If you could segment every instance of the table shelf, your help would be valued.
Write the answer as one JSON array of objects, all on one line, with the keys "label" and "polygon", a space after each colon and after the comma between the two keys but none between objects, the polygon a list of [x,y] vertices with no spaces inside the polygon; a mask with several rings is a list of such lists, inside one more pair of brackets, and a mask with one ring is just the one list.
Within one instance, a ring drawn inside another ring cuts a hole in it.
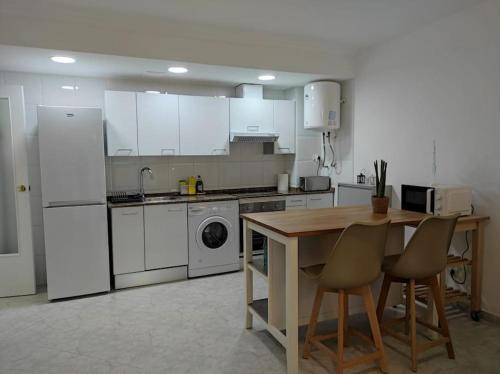
[{"label": "table shelf", "polygon": [[252,262],[247,263],[248,268],[262,277],[263,277],[267,282],[268,278],[267,270],[264,264],[264,260],[262,259],[253,259]]}]

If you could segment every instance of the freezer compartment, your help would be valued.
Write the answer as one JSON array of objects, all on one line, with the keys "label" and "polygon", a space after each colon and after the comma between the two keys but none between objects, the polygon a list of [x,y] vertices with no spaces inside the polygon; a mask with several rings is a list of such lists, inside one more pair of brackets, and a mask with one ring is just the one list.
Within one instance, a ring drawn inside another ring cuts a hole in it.
[{"label": "freezer compartment", "polygon": [[44,218],[46,254],[48,300],[109,291],[110,287],[110,279],[109,256],[107,228],[107,210],[105,205],[91,205],[87,206],[77,206],[44,208]]}]

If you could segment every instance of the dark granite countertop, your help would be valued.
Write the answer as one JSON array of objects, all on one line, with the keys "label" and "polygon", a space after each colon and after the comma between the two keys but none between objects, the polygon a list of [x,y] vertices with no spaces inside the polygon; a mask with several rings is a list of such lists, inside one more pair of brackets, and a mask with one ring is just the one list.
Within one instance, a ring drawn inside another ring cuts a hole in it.
[{"label": "dark granite countertop", "polygon": [[279,193],[274,186],[265,188],[250,188],[238,189],[210,190],[203,194],[191,195],[186,196],[175,193],[153,194],[146,194],[146,201],[112,202],[108,199],[108,207],[113,208],[137,206],[165,204],[190,203],[195,203],[219,201],[224,201],[263,197],[273,197],[311,194],[334,193],[334,188],[326,191],[303,191],[298,188],[289,188],[288,193]]}]

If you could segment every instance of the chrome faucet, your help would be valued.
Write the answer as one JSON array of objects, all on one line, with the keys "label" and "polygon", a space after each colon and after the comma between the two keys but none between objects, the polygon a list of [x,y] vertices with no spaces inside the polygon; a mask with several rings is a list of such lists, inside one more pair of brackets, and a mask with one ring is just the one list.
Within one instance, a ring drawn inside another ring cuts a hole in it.
[{"label": "chrome faucet", "polygon": [[141,169],[139,173],[139,192],[143,200],[145,199],[144,182],[144,172],[147,172],[150,177],[153,177],[153,172],[150,168],[146,166]]}]

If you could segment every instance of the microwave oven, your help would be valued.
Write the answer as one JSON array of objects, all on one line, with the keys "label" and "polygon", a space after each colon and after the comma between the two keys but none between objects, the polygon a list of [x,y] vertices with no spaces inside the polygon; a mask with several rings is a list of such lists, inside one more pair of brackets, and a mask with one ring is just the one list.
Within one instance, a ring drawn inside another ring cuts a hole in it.
[{"label": "microwave oven", "polygon": [[437,215],[440,216],[456,214],[463,215],[470,215],[472,212],[472,191],[471,187],[461,186],[433,185],[429,187],[427,186],[402,185],[401,190],[401,209]]}]

